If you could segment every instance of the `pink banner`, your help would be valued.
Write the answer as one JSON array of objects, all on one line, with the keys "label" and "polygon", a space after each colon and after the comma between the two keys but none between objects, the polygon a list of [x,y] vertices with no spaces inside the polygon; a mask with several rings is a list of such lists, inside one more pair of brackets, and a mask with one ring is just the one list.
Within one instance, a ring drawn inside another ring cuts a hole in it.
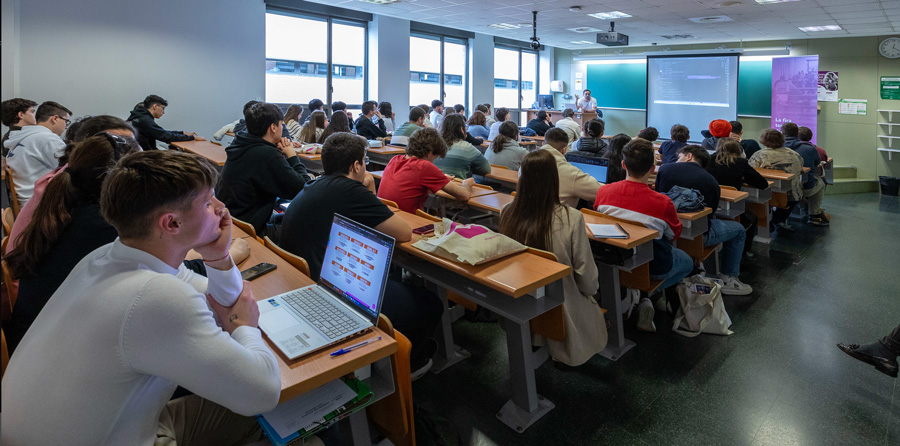
[{"label": "pink banner", "polygon": [[787,122],[793,122],[800,126],[809,127],[813,133],[813,144],[817,137],[818,60],[818,55],[808,56],[776,58],[772,58],[772,109],[771,124],[773,128],[780,129],[781,125]]}]

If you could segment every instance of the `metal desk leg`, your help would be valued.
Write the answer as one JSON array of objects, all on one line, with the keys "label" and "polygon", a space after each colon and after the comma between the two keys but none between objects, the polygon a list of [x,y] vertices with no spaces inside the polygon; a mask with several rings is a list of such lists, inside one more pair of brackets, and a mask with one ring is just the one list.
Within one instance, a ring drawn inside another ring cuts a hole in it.
[{"label": "metal desk leg", "polygon": [[598,354],[611,360],[616,361],[637,344],[635,342],[625,339],[623,327],[623,315],[624,311],[622,299],[620,293],[619,271],[611,266],[599,262],[598,265],[601,299],[601,307],[608,310],[608,314],[613,315],[609,319],[609,338],[606,348]]},{"label": "metal desk leg", "polygon": [[365,408],[349,415],[349,421],[353,446],[370,446],[372,442]]},{"label": "metal desk leg", "polygon": [[497,414],[497,418],[511,428],[520,433],[522,432],[555,407],[553,403],[537,394],[534,370],[547,359],[548,355],[546,348],[542,348],[536,352],[532,352],[531,334],[529,323],[519,324],[504,318],[502,324],[506,333],[510,368],[510,379],[512,394],[512,398],[506,402]]},{"label": "metal desk leg", "polygon": [[447,294],[447,290],[439,287],[437,293],[443,305],[443,313],[441,317],[441,324],[437,334],[438,348],[431,371],[434,373],[439,373],[449,367],[471,356],[469,352],[462,348],[454,344],[452,332],[453,312],[449,309]]}]

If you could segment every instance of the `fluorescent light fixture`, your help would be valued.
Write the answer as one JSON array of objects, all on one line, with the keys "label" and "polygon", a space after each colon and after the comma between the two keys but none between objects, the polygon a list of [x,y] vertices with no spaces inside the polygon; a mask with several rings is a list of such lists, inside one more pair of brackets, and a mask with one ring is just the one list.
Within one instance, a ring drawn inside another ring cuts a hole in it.
[{"label": "fluorescent light fixture", "polygon": [[804,32],[809,32],[832,31],[838,31],[843,29],[838,25],[827,25],[823,26],[817,26],[799,27],[800,30]]},{"label": "fluorescent light fixture", "polygon": [[500,30],[505,30],[516,29],[520,28],[518,25],[506,23],[496,23],[498,24],[494,24],[488,25],[489,27]]},{"label": "fluorescent light fixture", "polygon": [[664,35],[660,36],[666,39],[695,39],[696,37],[692,35],[686,34],[679,34],[677,35]]},{"label": "fluorescent light fixture", "polygon": [[754,0],[759,4],[769,4],[782,3],[800,1],[798,0]]},{"label": "fluorescent light fixture", "polygon": [[697,23],[708,23],[727,22],[734,21],[730,17],[722,15],[720,16],[709,16],[703,17],[689,18],[690,21]]},{"label": "fluorescent light fixture", "polygon": [[578,33],[592,33],[603,32],[603,30],[597,28],[591,27],[578,27],[574,28],[569,28],[566,30],[572,31]]},{"label": "fluorescent light fixture", "polygon": [[581,45],[593,44],[597,42],[594,42],[585,40],[582,40],[578,41],[569,41],[570,44]]},{"label": "fluorescent light fixture", "polygon": [[385,5],[397,3],[404,1],[405,0],[358,0],[358,1],[375,4],[380,5]]},{"label": "fluorescent light fixture", "polygon": [[633,16],[626,13],[619,11],[610,11],[612,12],[601,13],[587,14],[590,16],[599,19],[603,20],[607,20],[621,18],[628,18]]}]

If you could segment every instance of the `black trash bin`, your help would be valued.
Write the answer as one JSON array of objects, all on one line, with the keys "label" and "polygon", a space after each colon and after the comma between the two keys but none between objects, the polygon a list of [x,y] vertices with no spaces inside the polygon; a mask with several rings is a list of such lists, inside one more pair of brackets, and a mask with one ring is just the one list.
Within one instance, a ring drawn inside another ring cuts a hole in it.
[{"label": "black trash bin", "polygon": [[898,196],[898,190],[900,190],[900,178],[885,176],[879,176],[881,191],[882,195]]}]

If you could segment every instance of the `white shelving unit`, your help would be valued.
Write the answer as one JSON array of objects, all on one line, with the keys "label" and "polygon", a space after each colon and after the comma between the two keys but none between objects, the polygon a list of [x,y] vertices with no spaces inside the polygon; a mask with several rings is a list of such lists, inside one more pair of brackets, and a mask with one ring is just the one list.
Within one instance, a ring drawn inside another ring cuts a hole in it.
[{"label": "white shelving unit", "polygon": [[878,125],[884,126],[888,129],[887,135],[877,135],[878,138],[887,141],[887,147],[879,147],[876,149],[880,152],[884,152],[888,154],[889,161],[892,160],[893,153],[900,153],[900,149],[896,149],[892,147],[893,140],[900,139],[900,136],[894,136],[892,131],[895,126],[900,126],[900,123],[893,123],[893,113],[900,113],[900,110],[883,110],[879,109],[878,113],[886,113],[888,117],[888,122],[878,122]]}]

